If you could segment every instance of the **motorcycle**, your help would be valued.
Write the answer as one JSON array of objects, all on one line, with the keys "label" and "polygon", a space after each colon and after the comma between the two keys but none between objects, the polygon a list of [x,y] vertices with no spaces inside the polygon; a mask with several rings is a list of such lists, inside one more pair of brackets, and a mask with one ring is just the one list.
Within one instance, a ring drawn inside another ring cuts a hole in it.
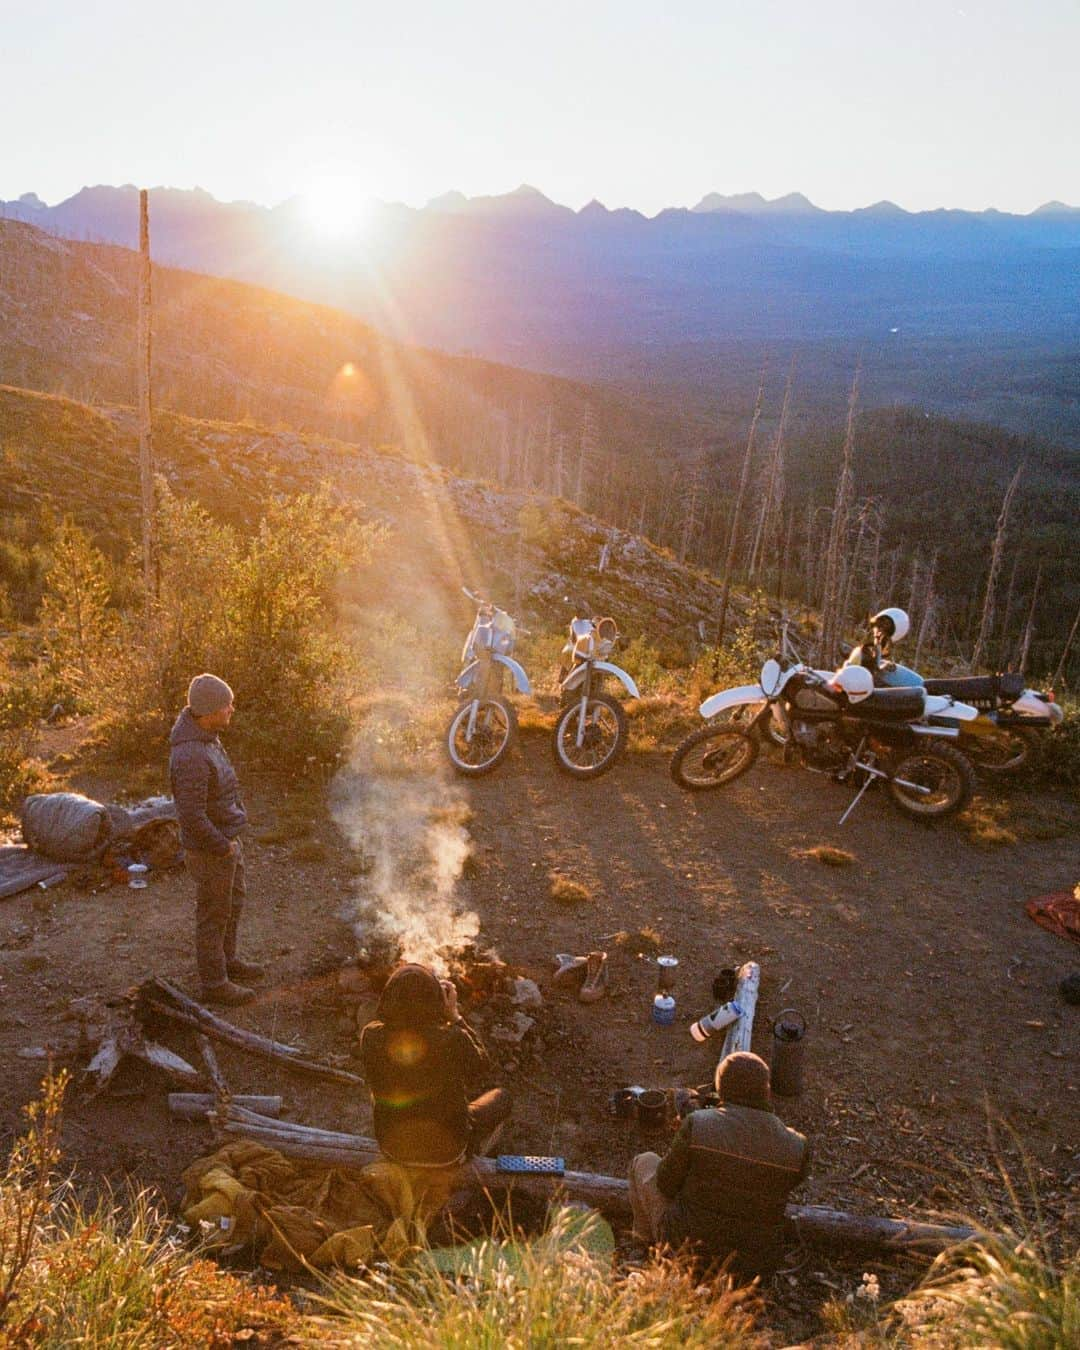
[{"label": "motorcycle", "polygon": [[1063,719],[1063,710],[1055,701],[1053,691],[1042,692],[1026,687],[1022,672],[946,679],[925,679],[918,672],[883,656],[872,636],[848,655],[847,664],[860,664],[871,670],[876,685],[883,688],[923,687],[928,694],[950,696],[976,707],[978,717],[960,724],[960,748],[981,771],[997,775],[1015,774],[1028,764],[1038,745],[1038,737],[1052,731]]},{"label": "motorcycle", "polygon": [[451,763],[457,772],[469,776],[479,776],[493,770],[508,754],[517,734],[517,720],[514,708],[502,691],[508,673],[518,693],[531,694],[531,685],[525,670],[513,657],[517,633],[527,631],[520,629],[511,615],[477,594],[463,587],[463,593],[477,605],[477,613],[462,652],[462,669],[455,682],[461,696],[461,702],[447,728],[446,745]]},{"label": "motorcycle", "polygon": [[681,787],[698,792],[728,784],[748,771],[756,760],[764,728],[775,719],[786,729],[785,761],[857,786],[858,791],[839,821],[843,825],[872,783],[883,781],[896,808],[920,820],[942,819],[964,808],[974,788],[974,774],[968,759],[950,742],[959,738],[958,728],[937,721],[948,710],[953,720],[974,719],[976,710],[944,696],[929,696],[922,688],[875,690],[871,673],[857,666],[844,667],[833,675],[813,670],[782,655],[764,662],[759,683],[714,694],[701,705],[701,715],[709,720],[728,709],[755,704],[759,708],[747,726],[710,721],[679,744],[671,761],[671,775]]},{"label": "motorcycle", "polygon": [[595,778],[611,769],[625,746],[628,732],[627,717],[620,700],[602,691],[604,676],[615,677],[634,699],[640,697],[636,684],[628,673],[606,659],[612,652],[619,636],[615,622],[610,618],[575,618],[570,623],[569,639],[563,649],[564,665],[560,671],[559,684],[563,705],[554,730],[553,753],[560,770],[578,778]]}]

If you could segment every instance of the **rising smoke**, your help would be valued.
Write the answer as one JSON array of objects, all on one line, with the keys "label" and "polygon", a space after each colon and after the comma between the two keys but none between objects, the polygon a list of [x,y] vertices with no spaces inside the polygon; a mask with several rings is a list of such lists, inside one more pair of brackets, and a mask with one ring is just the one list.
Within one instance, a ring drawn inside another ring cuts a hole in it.
[{"label": "rising smoke", "polygon": [[445,780],[438,769],[423,777],[379,772],[379,756],[374,752],[371,736],[360,742],[347,769],[340,772],[332,785],[330,799],[335,820],[365,865],[344,918],[351,924],[362,949],[394,949],[401,959],[429,964],[441,975],[448,972],[448,958],[476,939],[480,925],[477,914],[460,906],[456,889],[472,845],[464,823],[470,813],[460,787]]}]

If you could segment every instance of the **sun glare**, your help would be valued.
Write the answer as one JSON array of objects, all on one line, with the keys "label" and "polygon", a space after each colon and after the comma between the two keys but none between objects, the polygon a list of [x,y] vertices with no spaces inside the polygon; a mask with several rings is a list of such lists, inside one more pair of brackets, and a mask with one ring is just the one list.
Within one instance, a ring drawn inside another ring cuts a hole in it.
[{"label": "sun glare", "polygon": [[354,181],[344,177],[327,177],[312,183],[303,195],[307,216],[312,226],[324,235],[340,237],[362,233],[372,212],[372,200]]}]

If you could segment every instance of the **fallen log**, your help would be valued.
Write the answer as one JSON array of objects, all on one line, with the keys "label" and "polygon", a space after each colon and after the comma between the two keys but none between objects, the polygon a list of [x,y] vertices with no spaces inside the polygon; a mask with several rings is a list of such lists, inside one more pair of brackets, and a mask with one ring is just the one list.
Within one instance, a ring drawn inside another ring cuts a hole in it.
[{"label": "fallen log", "polygon": [[300,1049],[240,1028],[220,1018],[194,1001],[163,979],[153,978],[141,986],[139,1004],[141,1009],[152,1012],[251,1054],[282,1064],[297,1071],[356,1086],[363,1086],[364,1081],[359,1075],[306,1057]]},{"label": "fallen log", "polygon": [[731,1053],[750,1050],[752,1034],[760,983],[760,968],[757,962],[750,961],[741,966],[738,972],[734,1000],[741,1010],[741,1016],[728,1027],[718,1062],[723,1062]]},{"label": "fallen log", "polygon": [[[888,1217],[856,1215],[822,1206],[789,1204],[785,1211],[790,1232],[809,1244],[872,1252],[905,1250],[935,1252],[971,1239],[975,1230],[961,1226],[944,1226]],[[619,1178],[585,1172],[567,1171],[562,1177],[499,1173],[493,1158],[474,1158],[462,1166],[458,1186],[472,1184],[491,1192],[517,1191],[543,1198],[559,1194],[594,1207],[612,1219],[625,1222],[631,1218],[628,1182]],[[288,1156],[340,1166],[361,1168],[382,1157],[374,1139],[279,1121],[255,1119],[255,1112],[242,1111],[243,1119],[218,1119],[223,1133],[260,1142]]]},{"label": "fallen log", "polygon": [[[167,1095],[168,1108],[173,1118],[191,1121],[206,1121],[211,1110],[215,1109],[218,1099],[216,1094],[206,1093],[174,1092]],[[282,1109],[283,1099],[279,1096],[249,1095],[237,1095],[230,1098],[232,1103],[258,1113],[267,1118],[276,1118]]]}]

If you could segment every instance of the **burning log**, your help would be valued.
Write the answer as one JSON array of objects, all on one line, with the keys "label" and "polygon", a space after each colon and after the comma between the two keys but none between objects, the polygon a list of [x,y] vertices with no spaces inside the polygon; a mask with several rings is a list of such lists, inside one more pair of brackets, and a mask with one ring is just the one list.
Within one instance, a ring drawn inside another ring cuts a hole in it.
[{"label": "burning log", "polygon": [[[860,1216],[822,1206],[788,1204],[786,1211],[790,1232],[810,1244],[873,1252],[900,1250],[934,1252],[973,1238],[974,1229],[958,1226],[950,1227],[888,1217]],[[321,1130],[289,1122],[268,1120],[234,1105],[217,1123],[225,1134],[258,1141],[288,1156],[342,1166],[361,1168],[382,1157],[374,1138]],[[559,1195],[591,1205],[615,1221],[626,1222],[631,1218],[628,1181],[600,1174],[568,1171],[562,1177],[499,1173],[493,1158],[475,1158],[461,1166],[458,1187],[471,1185],[489,1192],[518,1191],[543,1198]]]},{"label": "burning log", "polygon": [[212,1038],[254,1055],[279,1063],[298,1071],[357,1086],[363,1086],[363,1078],[353,1073],[306,1057],[300,1049],[242,1029],[219,1018],[163,979],[153,978],[141,985],[139,1002],[142,1009],[190,1027]]}]

